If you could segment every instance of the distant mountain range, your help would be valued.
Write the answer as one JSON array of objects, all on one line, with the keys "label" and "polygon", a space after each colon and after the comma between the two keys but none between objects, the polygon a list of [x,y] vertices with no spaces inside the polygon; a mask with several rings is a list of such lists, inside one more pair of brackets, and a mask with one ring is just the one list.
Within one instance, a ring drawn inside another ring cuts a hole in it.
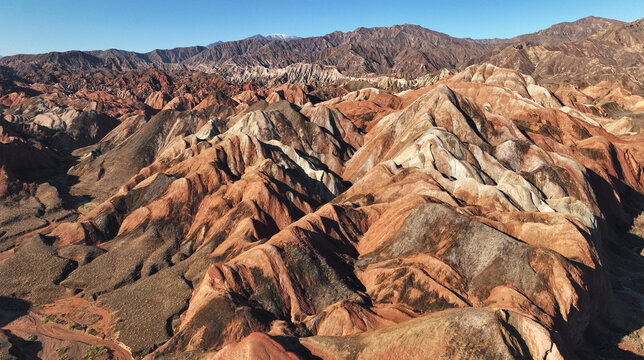
[{"label": "distant mountain range", "polygon": [[415,25],[396,25],[391,27],[359,28],[350,32],[335,32],[319,37],[299,38],[281,34],[257,35],[238,41],[218,42],[205,46],[196,46],[139,53],[120,50],[52,52],[47,54],[6,56],[0,60],[0,64],[14,69],[19,76],[33,76],[50,70],[56,72],[87,70],[121,71],[135,69],[157,68],[165,70],[192,70],[216,73],[228,72],[232,69],[280,69],[300,62],[334,67],[342,74],[352,76],[390,75],[410,79],[443,69],[458,70],[472,64],[485,62],[519,70],[547,82],[549,78],[558,79],[563,71],[567,79],[586,84],[610,76],[624,82],[629,89],[640,93],[644,88],[644,48],[642,20],[627,24],[620,21],[596,17],[587,17],[576,21],[557,24],[543,30],[509,39],[491,39],[477,40],[466,38],[456,38]]}]

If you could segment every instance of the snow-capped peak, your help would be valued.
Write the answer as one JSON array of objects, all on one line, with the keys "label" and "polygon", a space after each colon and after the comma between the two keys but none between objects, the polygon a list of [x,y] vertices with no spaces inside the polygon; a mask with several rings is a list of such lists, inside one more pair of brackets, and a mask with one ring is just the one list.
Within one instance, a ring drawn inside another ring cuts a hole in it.
[{"label": "snow-capped peak", "polygon": [[288,40],[300,39],[298,38],[300,37],[283,34],[269,34],[267,35],[257,34],[246,39],[270,40],[290,41]]}]

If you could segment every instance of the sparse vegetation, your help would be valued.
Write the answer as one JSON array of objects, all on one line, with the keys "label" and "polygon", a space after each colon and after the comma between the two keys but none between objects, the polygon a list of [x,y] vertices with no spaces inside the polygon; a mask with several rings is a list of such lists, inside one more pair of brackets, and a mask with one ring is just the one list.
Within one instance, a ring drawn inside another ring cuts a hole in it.
[{"label": "sparse vegetation", "polygon": [[108,354],[109,350],[109,349],[104,346],[96,345],[92,345],[82,357],[84,359],[93,359],[98,356]]},{"label": "sparse vegetation", "polygon": [[58,324],[63,323],[63,320],[56,318],[56,316],[51,314],[45,316],[41,319],[41,323],[44,324],[46,324],[50,322],[53,322]]},{"label": "sparse vegetation", "polygon": [[56,353],[59,355],[65,354],[69,349],[69,346],[61,346],[57,348],[56,349]]},{"label": "sparse vegetation", "polygon": [[92,210],[95,206],[89,203],[85,203],[87,204],[83,204],[77,207],[77,210],[80,212],[88,212]]},{"label": "sparse vegetation", "polygon": [[85,334],[92,335],[96,335],[97,333],[97,331],[95,329],[91,328],[87,328],[85,332],[87,333]]},{"label": "sparse vegetation", "polygon": [[61,319],[56,318],[56,316],[49,314],[42,318],[41,321],[42,324],[46,324],[51,321],[59,324],[63,322]]},{"label": "sparse vegetation", "polygon": [[75,322],[71,324],[67,327],[71,330],[78,329],[78,328],[82,328],[82,327],[79,323]]},{"label": "sparse vegetation", "polygon": [[25,341],[32,342],[37,340],[37,336],[33,334],[30,334],[24,337],[24,339]]}]

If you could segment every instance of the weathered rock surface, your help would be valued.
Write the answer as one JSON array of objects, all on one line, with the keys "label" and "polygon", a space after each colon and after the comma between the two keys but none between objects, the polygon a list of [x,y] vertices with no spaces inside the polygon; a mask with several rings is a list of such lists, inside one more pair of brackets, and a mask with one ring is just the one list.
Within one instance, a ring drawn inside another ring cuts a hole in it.
[{"label": "weathered rock surface", "polygon": [[[155,70],[94,77],[95,92],[81,85],[90,78],[80,73],[64,80],[74,88],[74,95],[31,83],[42,92],[3,109],[0,145],[20,155],[13,157],[0,153],[0,297],[26,299],[53,319],[94,328],[113,354],[153,359],[304,358],[539,358],[544,359],[641,356],[641,254],[644,187],[644,138],[638,127],[641,98],[627,84],[600,82],[545,87],[531,75],[489,64],[470,66],[455,74],[446,73],[393,94],[398,85],[370,82],[332,87],[309,84],[274,83],[234,85],[207,74],[171,75]],[[417,45],[446,48],[459,63],[467,61],[466,49],[478,52],[485,43],[466,40],[456,42],[412,26],[392,28],[407,43],[390,71],[423,65]],[[337,46],[319,50],[330,56],[353,46],[351,38],[369,39],[389,50],[386,30],[359,29],[349,35],[338,33],[326,40],[345,37]],[[316,77],[320,69],[293,65],[283,76]],[[390,72],[373,64],[346,62],[348,72]],[[265,59],[278,62],[267,49],[292,45],[272,43],[262,51],[252,40],[245,45]],[[572,25],[570,39],[546,33],[558,47],[587,33]],[[1,326],[19,327],[40,315],[20,314]],[[252,65],[241,57],[234,57],[231,66]],[[183,56],[206,56],[206,50],[194,49]],[[635,49],[637,36],[619,45]],[[63,333],[63,341],[90,341]],[[91,54],[101,61],[120,54]],[[224,58],[215,45],[207,54]],[[371,56],[380,49],[360,49]],[[49,326],[34,329],[45,336]],[[588,32],[609,26],[603,22]],[[0,335],[0,351],[7,347]],[[218,49],[232,51],[230,43]],[[54,176],[37,173],[44,168]]]}]

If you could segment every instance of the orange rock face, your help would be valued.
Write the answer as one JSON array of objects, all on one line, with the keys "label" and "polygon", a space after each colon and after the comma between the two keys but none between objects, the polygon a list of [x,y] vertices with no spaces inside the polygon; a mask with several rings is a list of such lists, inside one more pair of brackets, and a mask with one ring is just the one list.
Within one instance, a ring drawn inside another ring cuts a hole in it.
[{"label": "orange rock face", "polygon": [[158,91],[151,94],[146,98],[145,103],[147,105],[154,109],[160,110],[163,109],[168,102],[167,95],[159,91]]},{"label": "orange rock face", "polygon": [[364,89],[350,93],[338,99],[329,101],[329,107],[337,109],[354,121],[357,126],[368,131],[384,116],[402,107],[402,102],[400,98],[391,94],[381,92],[376,89]]},{"label": "orange rock face", "polygon": [[302,106],[303,105],[310,101],[307,96],[304,92],[301,87],[291,84],[287,83],[275,88],[270,90],[269,94],[266,98],[266,101],[270,103],[275,102],[282,100],[285,100],[291,103]]}]

